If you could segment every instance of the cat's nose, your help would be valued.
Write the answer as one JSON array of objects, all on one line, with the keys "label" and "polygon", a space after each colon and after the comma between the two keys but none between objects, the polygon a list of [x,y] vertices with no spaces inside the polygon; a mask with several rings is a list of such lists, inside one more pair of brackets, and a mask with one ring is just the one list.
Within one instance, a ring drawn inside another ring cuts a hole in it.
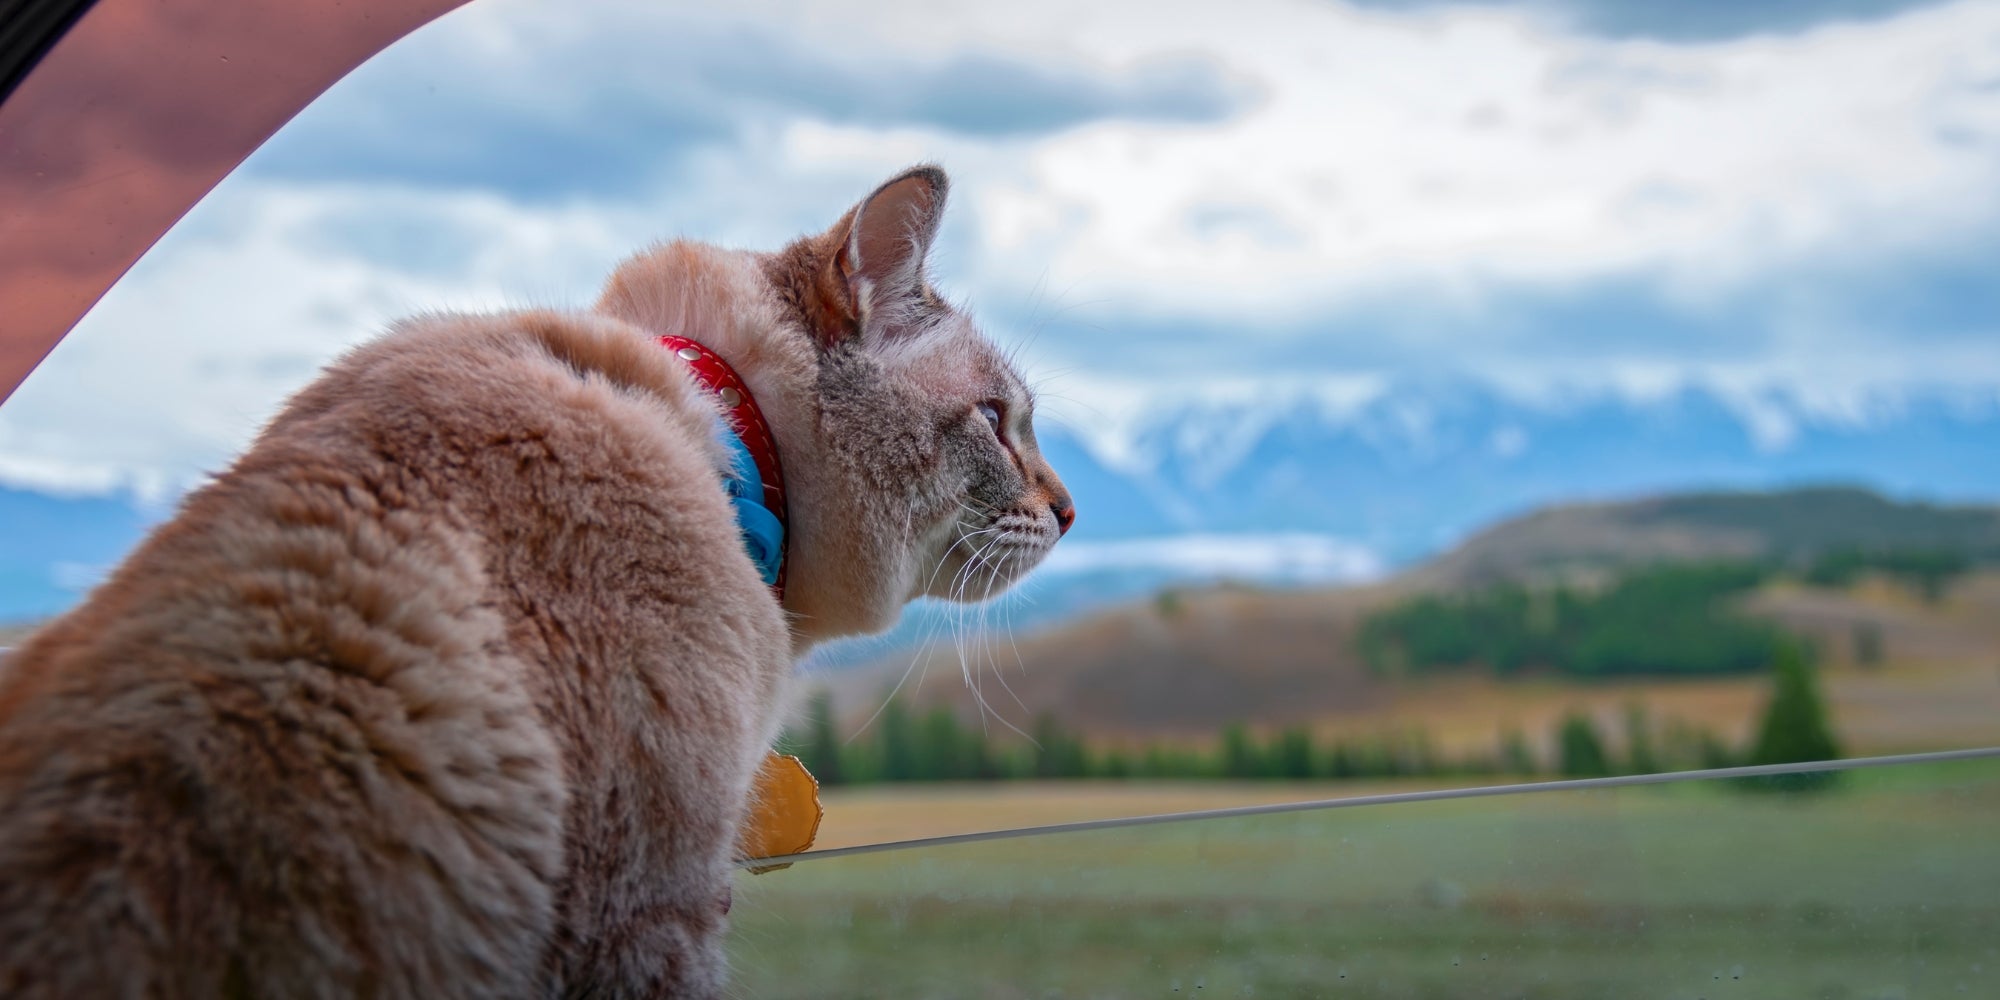
[{"label": "cat's nose", "polygon": [[1075,508],[1073,502],[1066,495],[1051,502],[1051,509],[1057,521],[1059,529],[1059,535],[1065,535],[1074,523],[1075,517]]}]

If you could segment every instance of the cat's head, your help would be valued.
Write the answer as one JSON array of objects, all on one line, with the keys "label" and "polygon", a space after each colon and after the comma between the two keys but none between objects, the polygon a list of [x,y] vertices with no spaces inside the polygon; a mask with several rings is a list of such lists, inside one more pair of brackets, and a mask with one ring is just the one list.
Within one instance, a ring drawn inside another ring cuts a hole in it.
[{"label": "cat's head", "polygon": [[[773,426],[787,483],[790,530],[786,604],[806,641],[886,629],[907,601],[922,595],[972,602],[1002,593],[1045,557],[1076,516],[1069,493],[1039,451],[1033,427],[1035,397],[1011,362],[963,312],[935,293],[924,267],[945,206],[948,184],[943,171],[924,165],[892,178],[842,216],[830,229],[770,254],[737,254],[686,243],[662,247],[621,267],[600,307],[653,328],[706,341],[741,371]],[[688,282],[667,307],[645,307],[662,296],[661,282]],[[699,299],[756,296],[762,308]]]}]

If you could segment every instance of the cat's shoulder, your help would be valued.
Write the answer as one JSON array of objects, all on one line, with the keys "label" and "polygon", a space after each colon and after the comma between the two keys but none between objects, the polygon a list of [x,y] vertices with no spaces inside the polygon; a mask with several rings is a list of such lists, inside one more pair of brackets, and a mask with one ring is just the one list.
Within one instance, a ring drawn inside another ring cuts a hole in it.
[{"label": "cat's shoulder", "polygon": [[266,438],[281,438],[318,424],[345,438],[361,426],[422,426],[434,433],[479,437],[513,425],[580,420],[593,435],[645,429],[696,442],[705,463],[726,461],[705,445],[714,435],[715,408],[689,377],[682,362],[661,346],[657,336],[631,322],[589,311],[526,309],[487,313],[426,313],[395,322],[386,332],[339,357],[293,399],[267,430]]},{"label": "cat's shoulder", "polygon": [[699,402],[680,364],[658,345],[658,338],[630,322],[593,312],[546,309],[527,309],[486,313],[426,313],[398,320],[384,334],[336,361],[322,378],[352,392],[360,381],[383,381],[405,389],[411,381],[489,380],[517,377],[531,371],[584,381],[601,381],[615,387],[645,393],[679,405]]}]

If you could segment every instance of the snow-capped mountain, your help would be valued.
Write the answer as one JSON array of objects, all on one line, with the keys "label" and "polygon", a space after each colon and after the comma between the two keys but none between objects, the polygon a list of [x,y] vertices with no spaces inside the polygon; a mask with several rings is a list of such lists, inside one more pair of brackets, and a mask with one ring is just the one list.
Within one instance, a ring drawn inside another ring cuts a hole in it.
[{"label": "snow-capped mountain", "polygon": [[1555,502],[1710,488],[1754,489],[1803,483],[1851,483],[1895,495],[1947,500],[2000,498],[2000,395],[1914,394],[1831,407],[1777,394],[1731,396],[1693,388],[1644,399],[1608,394],[1522,401],[1476,385],[1391,386],[1362,405],[1329,407],[1307,396],[1161,408],[1124,429],[1116,442],[1051,425],[1040,433],[1044,448],[1079,498],[1079,526],[1065,545],[1186,533],[1265,536],[1304,532],[1345,539],[1395,566],[1433,553],[1496,519]]}]

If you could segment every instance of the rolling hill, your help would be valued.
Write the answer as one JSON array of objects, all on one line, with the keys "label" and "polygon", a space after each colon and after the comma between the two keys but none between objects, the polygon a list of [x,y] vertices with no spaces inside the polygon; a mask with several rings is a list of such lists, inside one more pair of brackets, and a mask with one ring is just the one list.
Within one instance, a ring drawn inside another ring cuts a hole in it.
[{"label": "rolling hill", "polygon": [[[1204,740],[1231,722],[1355,731],[1418,723],[1446,741],[1488,746],[1503,723],[1538,731],[1567,707],[1580,706],[1615,721],[1628,701],[1646,701],[1663,715],[1699,720],[1733,734],[1744,727],[1762,694],[1762,678],[1638,679],[1582,685],[1550,678],[1501,683],[1483,675],[1403,679],[1372,674],[1353,647],[1354,633],[1369,612],[1414,594],[1503,580],[1692,558],[1796,557],[1851,548],[1942,548],[2000,558],[2000,508],[1901,503],[1853,489],[1812,489],[1760,494],[1707,493],[1552,508],[1496,525],[1434,561],[1374,585],[1277,591],[1235,585],[1169,590],[1022,636],[970,635],[893,655],[867,667],[823,675],[839,716],[857,724],[902,677],[902,696],[918,706],[944,705],[968,721],[988,715],[1022,728],[1044,711],[1099,741]],[[1845,591],[1782,583],[1763,587],[1742,603],[1752,612],[1818,638],[1828,655],[1836,701],[1850,694],[1866,703],[1868,746],[1907,748],[1944,733],[1931,724],[1948,715],[1953,734],[2000,736],[2000,687],[1991,671],[2000,660],[2000,574],[1969,577],[1935,606],[1892,584],[1872,580]],[[1887,636],[1893,670],[1849,663],[1853,632],[1865,626]]]},{"label": "rolling hill", "polygon": [[1798,561],[1841,550],[1953,552],[1977,561],[2000,561],[2000,507],[1899,502],[1856,487],[1826,487],[1767,492],[1701,492],[1621,502],[1557,506],[1505,521],[1477,533],[1441,557],[1419,566],[1406,575],[1410,584],[1430,588],[1458,587],[1624,567],[1642,563],[1699,559],[1770,558]]}]

